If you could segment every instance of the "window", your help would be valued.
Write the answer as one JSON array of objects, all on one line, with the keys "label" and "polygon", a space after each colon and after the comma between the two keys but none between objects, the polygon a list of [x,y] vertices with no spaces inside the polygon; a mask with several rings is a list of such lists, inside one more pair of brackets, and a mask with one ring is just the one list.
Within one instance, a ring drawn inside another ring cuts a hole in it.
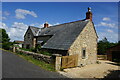
[{"label": "window", "polygon": [[82,59],[85,59],[86,57],[86,48],[82,48]]}]

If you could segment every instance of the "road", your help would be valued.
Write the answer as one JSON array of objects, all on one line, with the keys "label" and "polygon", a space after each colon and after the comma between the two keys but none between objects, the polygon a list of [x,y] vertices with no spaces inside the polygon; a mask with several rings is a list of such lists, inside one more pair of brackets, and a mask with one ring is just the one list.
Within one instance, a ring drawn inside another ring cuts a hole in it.
[{"label": "road", "polygon": [[2,51],[2,78],[66,78],[60,74],[56,72],[47,71],[29,62],[10,52]]}]

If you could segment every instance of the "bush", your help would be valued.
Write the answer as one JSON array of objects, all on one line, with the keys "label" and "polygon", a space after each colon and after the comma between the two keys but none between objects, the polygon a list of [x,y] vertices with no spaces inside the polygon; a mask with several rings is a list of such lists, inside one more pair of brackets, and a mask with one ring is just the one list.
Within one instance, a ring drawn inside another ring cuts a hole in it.
[{"label": "bush", "polygon": [[21,50],[30,51],[32,50],[30,49],[20,48]]},{"label": "bush", "polygon": [[42,46],[38,45],[34,48],[29,49],[33,52],[39,52],[41,48],[41,47]]},{"label": "bush", "polygon": [[52,56],[52,54],[46,51],[39,51],[39,53],[45,55]]},{"label": "bush", "polygon": [[37,48],[31,48],[30,51],[35,52],[37,52]]},{"label": "bush", "polygon": [[2,48],[8,50],[13,46],[13,43],[11,42],[5,42],[7,43],[2,43]]}]

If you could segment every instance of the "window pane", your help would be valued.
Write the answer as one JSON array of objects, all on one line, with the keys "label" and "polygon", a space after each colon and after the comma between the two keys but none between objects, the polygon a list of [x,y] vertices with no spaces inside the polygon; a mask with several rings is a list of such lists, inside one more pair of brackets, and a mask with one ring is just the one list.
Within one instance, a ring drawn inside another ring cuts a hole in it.
[{"label": "window pane", "polygon": [[84,47],[82,50],[82,58],[85,59],[86,55],[86,49]]}]

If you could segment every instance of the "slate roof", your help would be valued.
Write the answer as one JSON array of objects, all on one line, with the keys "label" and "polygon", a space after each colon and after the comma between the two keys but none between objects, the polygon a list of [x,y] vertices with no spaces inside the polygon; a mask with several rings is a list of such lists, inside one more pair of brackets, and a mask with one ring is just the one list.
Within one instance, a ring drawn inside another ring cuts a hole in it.
[{"label": "slate roof", "polygon": [[[67,50],[69,49],[71,45],[75,40],[86,25],[89,21],[87,20],[79,20],[81,21],[76,21],[62,24],[48,27],[49,28],[42,28],[38,35],[38,36],[49,35],[53,35],[42,47],[42,48],[53,49],[63,50]],[[32,28],[34,33],[35,34],[38,30],[37,28]]]},{"label": "slate roof", "polygon": [[40,28],[31,26],[29,26],[34,36],[36,36],[36,35]]}]

